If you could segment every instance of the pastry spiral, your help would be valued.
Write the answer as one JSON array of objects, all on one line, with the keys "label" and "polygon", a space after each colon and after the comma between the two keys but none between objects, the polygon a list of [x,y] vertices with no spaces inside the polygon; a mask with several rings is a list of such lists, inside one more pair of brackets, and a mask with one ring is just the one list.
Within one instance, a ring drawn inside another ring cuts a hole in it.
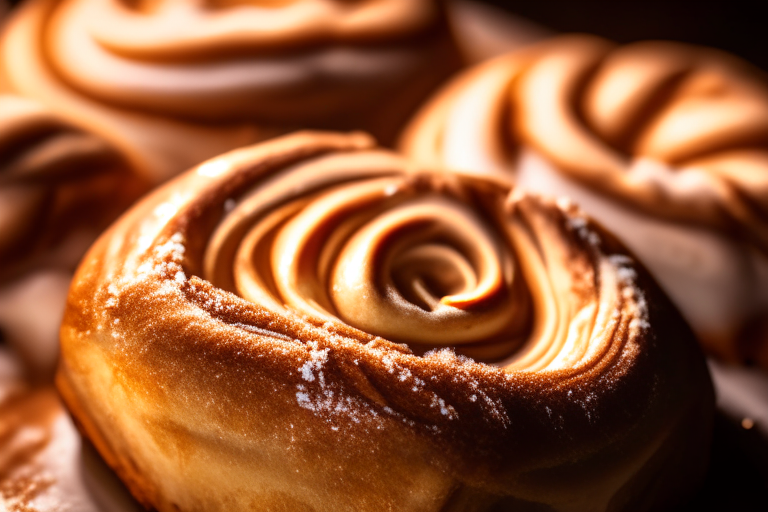
[{"label": "pastry spiral", "polygon": [[102,139],[66,123],[35,102],[12,95],[0,95],[0,332],[25,357],[33,373],[52,375],[58,343],[58,330],[69,280],[80,258],[102,230],[141,193],[145,186],[133,175],[119,153]]},{"label": "pastry spiral", "polygon": [[688,328],[653,283],[609,235],[598,229],[573,207],[517,195],[503,182],[422,169],[376,146],[363,134],[301,133],[231,152],[202,164],[147,197],[109,229],[91,249],[73,281],[61,333],[63,350],[56,384],[84,431],[141,502],[161,510],[469,511],[502,510],[660,510],[678,503],[696,485],[704,470],[712,411],[712,393],[704,362]]},{"label": "pastry spiral", "polygon": [[728,359],[752,359],[768,366],[768,201],[768,86],[760,72],[734,57],[709,49],[664,42],[648,42],[619,46],[594,37],[578,35],[557,38],[469,70],[442,91],[416,117],[401,140],[403,151],[423,162],[503,177],[529,190],[568,196],[622,239],[636,253],[678,305],[708,350]]},{"label": "pastry spiral", "polygon": [[291,127],[364,128],[390,140],[425,95],[458,66],[459,60],[449,34],[440,0],[299,0],[294,1],[142,0],[37,0],[24,4],[12,18],[0,44],[0,82],[5,88],[42,101],[64,116],[76,119],[107,138],[132,158],[133,165],[158,182],[222,152],[275,135]]}]

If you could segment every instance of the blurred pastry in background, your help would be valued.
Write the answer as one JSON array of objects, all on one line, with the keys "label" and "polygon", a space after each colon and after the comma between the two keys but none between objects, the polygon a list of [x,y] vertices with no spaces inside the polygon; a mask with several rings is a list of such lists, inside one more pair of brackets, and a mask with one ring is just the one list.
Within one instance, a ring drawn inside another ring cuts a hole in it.
[{"label": "blurred pastry in background", "polygon": [[768,86],[762,73],[745,62],[716,50],[667,42],[643,42],[620,47],[597,37],[576,35],[559,37],[479,65],[456,78],[420,111],[401,138],[401,150],[424,163],[508,179],[528,190],[570,198],[617,235],[652,272],[689,321],[707,351],[729,361],[753,361],[768,368]]},{"label": "blurred pastry in background", "polygon": [[0,95],[0,333],[26,363],[29,378],[46,380],[51,377],[58,352],[58,329],[72,272],[87,248],[103,230],[146,189],[144,183],[131,172],[122,156],[110,145],[99,137],[81,130],[63,121],[35,102],[18,96]]},{"label": "blurred pastry in background", "polygon": [[0,39],[0,88],[39,100],[61,116],[73,120],[104,137],[125,154],[133,165],[155,184],[214,155],[298,127],[314,127],[369,130],[381,140],[392,140],[397,130],[426,95],[460,65],[461,60],[450,33],[443,2],[436,0],[380,0],[363,2],[307,0],[281,2],[258,0],[232,2],[214,1],[31,0],[18,5]]}]

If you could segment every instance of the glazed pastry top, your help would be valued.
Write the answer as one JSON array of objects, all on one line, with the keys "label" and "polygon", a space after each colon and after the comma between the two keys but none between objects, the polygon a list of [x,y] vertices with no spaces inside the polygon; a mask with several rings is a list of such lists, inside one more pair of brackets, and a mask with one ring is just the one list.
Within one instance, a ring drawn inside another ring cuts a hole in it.
[{"label": "glazed pastry top", "polygon": [[[113,283],[160,279],[151,271],[169,256],[178,257],[176,278],[202,280],[219,290],[234,293],[276,315],[299,315],[312,324],[343,323],[372,335],[428,350],[440,347],[502,343],[506,348],[499,354],[480,358],[493,360],[516,353],[512,360],[526,360],[518,350],[530,336],[559,333],[563,338],[553,346],[588,343],[596,326],[586,323],[562,332],[552,324],[557,315],[534,311],[564,295],[575,303],[561,308],[570,322],[584,307],[596,314],[601,296],[597,283],[613,283],[619,295],[612,307],[626,308],[627,325],[636,336],[647,322],[645,301],[626,279],[635,271],[617,269],[630,262],[619,256],[612,259],[613,277],[596,277],[604,270],[592,252],[603,243],[616,249],[612,237],[578,231],[588,221],[569,205],[563,211],[528,198],[514,199],[507,184],[453,174],[420,170],[386,151],[373,149],[368,137],[302,134],[280,140],[276,148],[297,146],[318,156],[307,158],[297,149],[278,156],[287,161],[249,168],[267,150],[243,149],[205,163],[156,194],[126,220],[113,228],[106,238],[124,239],[110,260],[99,260],[99,276],[113,276]],[[551,257],[551,271],[561,276],[550,285],[564,292],[545,299],[530,289],[543,277],[535,273],[533,261]],[[138,219],[151,201],[157,213],[146,220]],[[542,368],[553,364],[556,353],[548,351],[550,359],[535,365]],[[173,252],[156,261],[153,253]],[[87,277],[83,282],[94,283],[103,278]]]}]

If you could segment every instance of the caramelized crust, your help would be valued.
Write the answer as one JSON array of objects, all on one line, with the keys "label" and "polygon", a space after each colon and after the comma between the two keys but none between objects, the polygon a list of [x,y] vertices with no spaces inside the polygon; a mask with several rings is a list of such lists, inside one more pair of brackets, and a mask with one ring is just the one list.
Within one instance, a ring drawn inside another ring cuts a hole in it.
[{"label": "caramelized crust", "polygon": [[87,435],[143,503],[159,510],[469,511],[502,510],[669,510],[691,493],[704,473],[711,420],[712,392],[706,369],[688,328],[653,283],[616,242],[573,207],[518,194],[501,182],[421,169],[376,146],[363,134],[301,133],[226,154],[202,164],[153,193],[111,227],[92,248],[74,279],[61,332],[63,352],[56,383]]},{"label": "caramelized crust", "polygon": [[66,118],[75,119],[106,138],[130,157],[132,164],[156,184],[216,154],[287,131],[292,127],[364,128],[390,141],[418,103],[460,63],[449,34],[441,0],[304,1],[223,1],[35,0],[22,5],[11,17],[0,41],[0,87],[41,101]]},{"label": "caramelized crust", "polygon": [[[729,359],[755,359],[768,366],[768,227],[768,86],[763,75],[746,63],[715,50],[665,42],[643,42],[620,47],[596,37],[573,35],[556,38],[479,66],[456,78],[417,115],[400,142],[405,153],[425,163],[503,177],[531,190],[567,195],[618,235],[643,261],[678,305],[710,352]],[[666,235],[671,228],[681,234]]]}]

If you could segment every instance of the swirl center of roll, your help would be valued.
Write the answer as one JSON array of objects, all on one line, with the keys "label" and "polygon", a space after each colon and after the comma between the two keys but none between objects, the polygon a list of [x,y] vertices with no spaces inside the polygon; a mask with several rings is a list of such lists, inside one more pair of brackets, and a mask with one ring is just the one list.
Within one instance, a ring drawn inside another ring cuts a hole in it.
[{"label": "swirl center of roll", "polygon": [[[493,346],[506,356],[529,329],[529,296],[522,278],[516,272],[513,251],[493,213],[465,204],[477,198],[462,197],[465,191],[444,192],[427,178],[417,185],[411,179],[385,177],[338,185],[317,193],[292,200],[261,214],[239,244],[233,272],[236,290],[242,297],[274,310],[289,309],[320,321],[341,321],[364,332],[408,345],[420,352],[435,347],[465,347],[467,354],[481,347]],[[235,210],[247,207],[244,202]]]},{"label": "swirl center of roll", "polygon": [[494,304],[504,300],[506,279],[502,268],[502,253],[492,234],[464,207],[441,198],[429,197],[407,201],[365,225],[348,240],[339,254],[330,277],[329,292],[339,318],[368,332],[390,338],[434,344],[452,343],[456,344],[479,340],[492,335],[508,321],[505,312],[492,310]]}]

